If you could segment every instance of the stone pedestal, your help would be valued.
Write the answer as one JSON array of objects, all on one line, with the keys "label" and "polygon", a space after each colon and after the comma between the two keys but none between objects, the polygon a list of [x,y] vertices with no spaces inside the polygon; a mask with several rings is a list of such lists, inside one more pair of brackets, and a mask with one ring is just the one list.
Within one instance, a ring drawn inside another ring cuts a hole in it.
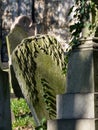
[{"label": "stone pedestal", "polygon": [[48,123],[48,130],[98,130],[98,120],[94,119],[56,119],[58,120],[53,120],[55,121],[49,120]]},{"label": "stone pedestal", "polygon": [[66,86],[66,90],[65,94],[57,96],[57,120],[51,121],[53,120],[48,121],[48,130],[97,130],[98,128],[98,43],[97,43],[92,40],[89,40],[85,42],[86,43],[73,48],[71,53],[69,57],[68,68],[67,79]]}]

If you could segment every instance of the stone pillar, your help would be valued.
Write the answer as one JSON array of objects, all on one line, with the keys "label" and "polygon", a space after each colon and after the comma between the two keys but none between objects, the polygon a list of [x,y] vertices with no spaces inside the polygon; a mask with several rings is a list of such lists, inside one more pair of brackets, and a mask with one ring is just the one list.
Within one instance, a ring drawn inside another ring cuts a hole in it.
[{"label": "stone pillar", "polygon": [[0,130],[11,130],[11,120],[10,105],[10,99],[9,84],[8,77],[8,73],[3,71],[0,69]]},{"label": "stone pillar", "polygon": [[[66,93],[62,95],[58,95],[57,98],[57,120],[52,121],[48,121],[48,130],[97,130],[98,128],[98,39],[95,43],[94,40],[87,40],[85,43],[73,48],[71,53],[69,57],[68,70],[67,76],[67,80],[66,87],[67,85]],[[83,41],[82,41],[83,43],[85,42]]]}]

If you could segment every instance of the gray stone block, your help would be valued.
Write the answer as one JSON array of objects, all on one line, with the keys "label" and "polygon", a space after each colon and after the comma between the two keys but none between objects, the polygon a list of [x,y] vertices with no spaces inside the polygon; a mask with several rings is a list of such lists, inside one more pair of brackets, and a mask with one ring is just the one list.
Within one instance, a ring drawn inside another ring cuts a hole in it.
[{"label": "gray stone block", "polygon": [[94,56],[94,60],[93,58],[94,64],[94,84],[95,92],[98,92],[98,51],[95,51],[93,52]]},{"label": "gray stone block", "polygon": [[78,120],[70,119],[72,120],[68,119],[70,120],[61,119],[59,120],[49,120],[47,124],[47,130],[98,130],[98,120],[92,119],[82,119],[84,120],[80,119]]},{"label": "gray stone block", "polygon": [[48,122],[48,130],[98,130],[98,86],[98,45],[91,40],[87,41],[86,42],[86,43],[76,47],[73,49],[69,57],[68,69],[67,76],[67,84],[66,93],[62,95],[58,95],[57,98],[57,120],[49,121]]},{"label": "gray stone block", "polygon": [[98,49],[94,49],[95,45],[93,42],[88,46],[85,44],[81,46],[83,47],[79,46],[81,47],[77,49],[73,49],[72,53],[70,54],[69,59],[68,68],[66,84],[66,92],[69,93],[79,93],[77,92],[81,93],[84,92],[82,93],[89,92],[87,93],[92,92],[98,92],[98,64],[97,66],[98,60]]},{"label": "gray stone block", "polygon": [[78,119],[83,118],[81,119],[86,118],[98,118],[98,94],[90,93],[86,94],[68,94],[58,95],[57,98],[57,118],[60,119]]},{"label": "gray stone block", "polygon": [[73,92],[71,93],[82,92],[94,92],[94,77],[93,73],[94,75],[93,70],[93,53],[90,49],[90,51],[85,50],[87,51],[78,51],[71,54],[69,58],[68,70],[67,77],[67,87],[66,89],[68,90],[66,90],[68,93]]}]

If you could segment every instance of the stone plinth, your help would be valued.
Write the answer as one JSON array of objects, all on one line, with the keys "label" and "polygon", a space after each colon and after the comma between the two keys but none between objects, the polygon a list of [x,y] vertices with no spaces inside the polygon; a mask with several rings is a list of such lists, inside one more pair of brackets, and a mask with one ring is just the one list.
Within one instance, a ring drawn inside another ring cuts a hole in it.
[{"label": "stone plinth", "polygon": [[68,67],[66,87],[66,91],[65,94],[57,96],[57,120],[51,121],[48,122],[48,130],[92,130],[97,130],[98,128],[98,119],[97,121],[98,115],[98,43],[96,43],[92,40],[88,40],[86,41],[82,41],[80,42],[86,43],[78,46],[75,46],[70,54],[69,58]]},{"label": "stone plinth", "polygon": [[79,46],[73,49],[73,50],[70,55],[69,60],[68,66],[67,81],[66,85],[67,87],[66,89],[67,93],[83,93],[98,92],[98,65],[97,67],[98,61],[98,44],[90,41],[86,42],[88,43]]},{"label": "stone plinth", "polygon": [[60,119],[74,119],[72,118],[77,119],[85,118],[87,119],[94,118],[98,118],[98,94],[90,93],[84,93],[86,94],[82,93],[84,94],[66,94],[57,96],[57,118]]},{"label": "stone plinth", "polygon": [[98,130],[98,120],[94,119],[76,119],[78,120],[72,119],[66,119],[68,120],[64,119],[59,119],[55,120],[49,120],[48,123],[48,129],[46,130]]}]

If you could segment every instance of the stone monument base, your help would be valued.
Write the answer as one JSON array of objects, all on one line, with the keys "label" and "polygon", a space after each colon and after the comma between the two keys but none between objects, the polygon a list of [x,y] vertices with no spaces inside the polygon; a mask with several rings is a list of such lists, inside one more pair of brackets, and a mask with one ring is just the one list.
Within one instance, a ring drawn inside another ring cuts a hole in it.
[{"label": "stone monument base", "polygon": [[77,120],[73,119],[59,119],[55,120],[49,120],[47,126],[48,127],[47,130],[98,130],[98,119],[75,119]]},{"label": "stone monument base", "polygon": [[47,125],[48,129],[49,130],[98,130],[98,41],[95,42],[95,39],[89,40],[91,39],[86,39],[88,40],[81,41],[81,44],[73,47],[68,59],[68,67],[66,79],[66,90],[64,94],[60,95],[57,96],[57,120],[52,120],[54,121],[49,120]]}]

